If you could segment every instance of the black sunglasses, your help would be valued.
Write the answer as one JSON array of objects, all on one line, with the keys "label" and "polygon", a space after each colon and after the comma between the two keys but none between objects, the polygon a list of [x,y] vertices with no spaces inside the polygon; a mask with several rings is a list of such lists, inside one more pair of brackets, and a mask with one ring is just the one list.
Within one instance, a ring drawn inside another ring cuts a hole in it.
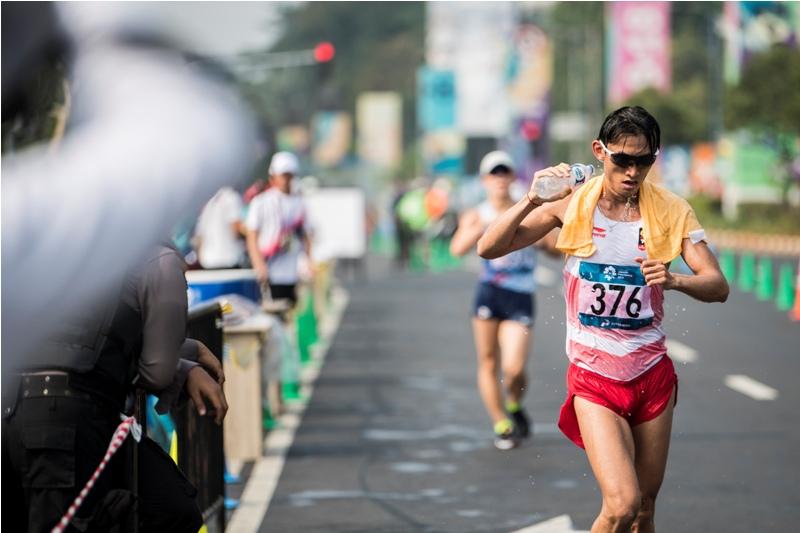
[{"label": "black sunglasses", "polygon": [[489,173],[489,174],[497,176],[503,176],[511,174],[511,169],[505,165],[501,164],[494,167]]},{"label": "black sunglasses", "polygon": [[603,149],[610,157],[613,163],[618,166],[623,168],[627,168],[633,165],[640,167],[645,167],[653,165],[659,153],[658,148],[655,153],[640,155],[637,156],[620,152],[613,152],[605,146],[602,141],[598,140],[598,141]]}]

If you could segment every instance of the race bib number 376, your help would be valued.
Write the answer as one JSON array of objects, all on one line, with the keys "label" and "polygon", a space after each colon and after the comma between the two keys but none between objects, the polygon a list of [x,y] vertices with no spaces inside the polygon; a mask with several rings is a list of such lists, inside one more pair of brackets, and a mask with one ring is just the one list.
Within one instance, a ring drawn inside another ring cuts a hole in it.
[{"label": "race bib number 376", "polygon": [[607,328],[635,330],[652,324],[654,315],[651,303],[651,288],[647,287],[643,274],[638,266],[609,265],[582,261],[580,265],[579,272],[580,283],[579,287],[578,304],[579,320],[583,325]]}]

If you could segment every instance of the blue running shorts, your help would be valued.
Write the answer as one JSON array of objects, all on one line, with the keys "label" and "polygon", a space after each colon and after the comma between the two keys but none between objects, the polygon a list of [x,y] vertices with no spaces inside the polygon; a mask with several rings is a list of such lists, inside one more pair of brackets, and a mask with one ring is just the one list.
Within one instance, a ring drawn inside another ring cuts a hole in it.
[{"label": "blue running shorts", "polygon": [[509,290],[487,283],[480,283],[477,287],[473,309],[473,317],[486,320],[493,319],[502,321],[507,320],[516,321],[528,327],[533,325],[535,305],[534,295],[530,293],[523,293]]}]

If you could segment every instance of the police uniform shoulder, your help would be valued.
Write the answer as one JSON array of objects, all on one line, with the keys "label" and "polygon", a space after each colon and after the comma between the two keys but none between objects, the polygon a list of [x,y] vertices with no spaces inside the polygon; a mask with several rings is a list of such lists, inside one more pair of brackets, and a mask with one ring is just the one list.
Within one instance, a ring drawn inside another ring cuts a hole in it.
[{"label": "police uniform shoulder", "polygon": [[150,248],[143,262],[143,264],[146,268],[173,262],[183,267],[184,261],[181,255],[177,249],[169,245],[164,244],[160,244]]}]

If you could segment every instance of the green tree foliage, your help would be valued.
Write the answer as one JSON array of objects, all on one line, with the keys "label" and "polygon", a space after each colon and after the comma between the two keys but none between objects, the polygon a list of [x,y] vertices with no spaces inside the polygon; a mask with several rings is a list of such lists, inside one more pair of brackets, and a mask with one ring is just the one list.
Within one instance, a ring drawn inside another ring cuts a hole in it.
[{"label": "green tree foliage", "polygon": [[791,183],[796,180],[791,168],[795,158],[799,157],[797,145],[800,132],[800,52],[797,48],[778,43],[765,52],[753,56],[746,62],[738,85],[728,89],[726,95],[725,116],[726,126],[732,129],[748,129],[760,135],[766,143],[776,148],[780,161],[775,175],[781,180],[784,203],[788,203],[788,193]]},{"label": "green tree foliage", "polygon": [[356,97],[363,91],[399,90],[403,98],[404,110],[404,137],[407,142],[413,139],[415,132],[414,121],[417,68],[424,62],[424,26],[425,8],[422,2],[309,2],[289,5],[281,12],[283,33],[270,48],[270,52],[301,50],[313,48],[318,42],[327,41],[333,43],[337,54],[331,64],[277,70],[272,72],[264,83],[248,88],[271,127],[292,123],[308,123],[314,112],[321,108],[345,110],[354,114]]},{"label": "green tree foliage", "polygon": [[604,2],[557,2],[542,25],[553,41],[554,49],[554,79],[551,94],[553,108],[558,111],[576,111],[593,112],[594,121],[601,121],[604,108],[603,42],[604,38]]},{"label": "green tree foliage", "polygon": [[751,57],[745,65],[739,85],[729,89],[726,96],[725,115],[726,126],[733,128],[747,128],[777,134],[800,135],[800,50],[784,45],[775,45],[768,51]]},{"label": "green tree foliage", "polygon": [[661,126],[663,144],[689,144],[713,139],[719,132],[721,110],[720,83],[721,46],[719,37],[715,31],[716,20],[721,15],[722,4],[709,2],[672,2],[671,7],[672,49],[672,89],[665,94],[652,89],[646,89],[632,96],[626,101],[625,105],[641,105],[647,109],[658,119]]},{"label": "green tree foliage", "polygon": [[648,88],[634,95],[625,102],[626,105],[638,105],[643,107],[656,117],[661,127],[662,135],[662,145],[687,144],[709,139],[708,111],[706,107],[691,103],[703,100],[705,91],[705,84],[700,80],[694,79],[683,84],[669,93],[663,93],[653,88]]},{"label": "green tree foliage", "polygon": [[[720,126],[721,104],[718,89],[721,58],[721,46],[719,37],[714,31],[716,20],[721,15],[722,4],[711,2],[675,2],[671,4],[672,56],[672,89],[667,93],[646,89],[632,96],[624,105],[641,105],[653,113],[661,124],[664,144],[690,143],[714,138]],[[604,89],[607,77],[615,74],[604,72],[605,20],[605,4],[598,2],[557,2],[546,25],[555,42],[555,69],[552,95],[554,111],[584,111],[592,124],[599,124],[610,110],[605,101]]]}]

